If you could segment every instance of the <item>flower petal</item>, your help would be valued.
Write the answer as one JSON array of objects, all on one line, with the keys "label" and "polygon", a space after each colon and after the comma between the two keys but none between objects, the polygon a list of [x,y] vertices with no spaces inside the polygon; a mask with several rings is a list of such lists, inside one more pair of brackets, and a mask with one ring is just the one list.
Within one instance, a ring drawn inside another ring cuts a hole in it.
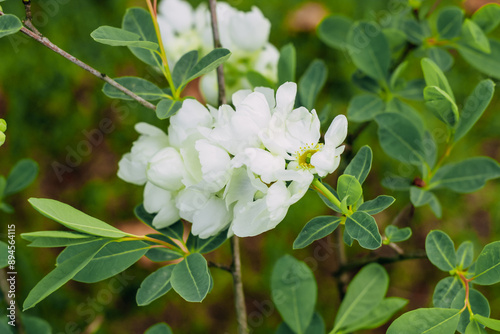
[{"label": "flower petal", "polygon": [[183,179],[184,163],[178,151],[172,147],[164,148],[152,157],[148,165],[147,174],[148,180],[157,186],[167,190],[175,191],[179,189],[183,186],[182,179]]},{"label": "flower petal", "polygon": [[202,208],[196,211],[193,216],[192,227],[192,231],[193,235],[197,235],[201,238],[206,238],[217,235],[229,225],[232,217],[231,213],[227,209],[224,200],[213,195],[205,204]]},{"label": "flower petal", "polygon": [[179,211],[175,206],[174,200],[169,202],[165,204],[153,219],[152,224],[156,229],[164,228],[170,226],[180,220]]},{"label": "flower petal", "polygon": [[172,202],[173,197],[171,192],[156,186],[152,182],[147,182],[144,191],[144,198],[143,203],[145,210],[149,213],[156,213],[160,211],[166,204]]},{"label": "flower petal", "polygon": [[340,154],[337,154],[336,149],[334,146],[325,145],[321,151],[319,151],[312,155],[310,163],[314,166],[317,173],[321,178],[331,173],[336,170],[339,165],[340,161]]},{"label": "flower petal", "polygon": [[343,115],[337,115],[332,122],[327,131],[325,135],[325,145],[329,146],[330,145],[336,147],[340,146],[346,138],[347,134],[347,130],[348,125],[346,117]]}]

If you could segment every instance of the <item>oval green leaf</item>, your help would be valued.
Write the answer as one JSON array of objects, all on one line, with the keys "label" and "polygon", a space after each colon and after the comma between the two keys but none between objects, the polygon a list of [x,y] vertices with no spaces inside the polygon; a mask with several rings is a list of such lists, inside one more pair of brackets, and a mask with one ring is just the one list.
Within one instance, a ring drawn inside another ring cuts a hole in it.
[{"label": "oval green leaf", "polygon": [[172,287],[170,282],[171,278],[175,265],[168,265],[157,270],[146,277],[141,284],[136,296],[136,301],[138,306],[143,306],[148,305],[152,302],[161,297],[170,291]]},{"label": "oval green leaf", "polygon": [[141,41],[139,35],[135,33],[123,29],[107,26],[101,26],[95,30],[90,34],[93,39],[98,42],[104,44],[112,46],[126,46],[142,48],[154,51],[158,49],[158,44],[153,42],[145,41]]},{"label": "oval green leaf", "polygon": [[[150,81],[137,77],[122,77],[114,79],[117,83],[123,86],[142,98],[149,101],[153,101],[158,100],[166,96],[164,92],[158,87]],[[125,100],[134,100],[133,98],[108,83],[107,82],[103,87],[102,91],[107,97]]]},{"label": "oval green leaf", "polygon": [[3,193],[5,197],[19,192],[23,190],[29,186],[36,178],[38,174],[39,170],[38,164],[34,161],[30,159],[22,159],[14,165],[10,172],[6,182],[5,188]]},{"label": "oval green leaf", "polygon": [[208,268],[207,262],[201,254],[197,253],[193,253],[188,256],[181,262],[176,265],[172,273],[171,282],[173,288],[184,300],[191,302],[201,302],[206,296],[210,290],[212,285],[212,280],[210,272]]},{"label": "oval green leaf", "polygon": [[445,233],[439,230],[433,230],[427,235],[425,243],[425,249],[430,262],[443,271],[450,271],[455,268],[456,260],[456,256],[455,251],[454,244],[450,237]]},{"label": "oval green leaf", "polygon": [[350,236],[358,241],[361,247],[368,249],[376,249],[381,246],[382,240],[377,224],[374,218],[365,212],[361,211],[355,212],[346,219],[345,226],[346,230]]},{"label": "oval green leaf", "polygon": [[395,320],[387,330],[387,334],[399,334],[403,333],[408,334],[455,334],[460,317],[460,310],[435,308],[423,308],[411,311],[404,314]]},{"label": "oval green leaf", "polygon": [[5,14],[1,16],[0,17],[0,38],[13,34],[17,32],[23,28],[23,25],[20,19],[14,15],[10,14]]},{"label": "oval green leaf", "polygon": [[500,241],[496,241],[485,246],[479,255],[475,263],[475,270],[474,283],[481,285],[491,285],[500,282]]},{"label": "oval green leaf", "polygon": [[305,247],[309,245],[316,240],[320,239],[330,234],[339,226],[341,219],[340,217],[330,216],[320,216],[314,218],[307,223],[299,234],[295,240],[293,244],[293,249],[300,249]]}]

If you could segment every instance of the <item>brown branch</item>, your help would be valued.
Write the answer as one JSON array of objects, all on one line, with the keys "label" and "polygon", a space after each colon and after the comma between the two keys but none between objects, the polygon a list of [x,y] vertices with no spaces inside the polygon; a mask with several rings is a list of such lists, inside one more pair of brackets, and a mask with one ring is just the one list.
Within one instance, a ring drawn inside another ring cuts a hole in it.
[{"label": "brown branch", "polygon": [[231,238],[231,248],[233,256],[233,262],[231,265],[231,270],[233,277],[235,300],[235,304],[237,316],[238,328],[238,334],[247,334],[249,331],[247,321],[247,314],[242,280],[241,267],[240,249],[239,244],[239,239],[236,235]]},{"label": "brown branch", "polygon": [[[138,102],[145,107],[156,111],[156,106],[140,97],[128,89],[118,83],[109,77],[105,74],[98,71],[75,57],[60,48],[56,45],[52,43],[49,39],[30,30],[23,26],[20,31],[26,35],[34,39],[48,48],[97,77],[129,96]],[[0,11],[0,16],[4,15],[4,13]]]},{"label": "brown branch", "polygon": [[24,21],[23,22],[24,25],[30,29],[35,33],[40,36],[42,36],[42,35],[38,30],[32,23],[31,1],[32,0],[22,0],[23,4],[24,4],[26,17]]},{"label": "brown branch", "polygon": [[[210,11],[211,15],[212,28],[212,32],[214,43],[214,48],[220,48],[221,46],[220,38],[217,20],[216,5],[216,0],[209,0]],[[226,94],[225,89],[225,82],[223,70],[223,65],[220,65],[217,69],[217,74],[219,94],[219,105],[226,104],[227,102]]]},{"label": "brown branch", "polygon": [[232,273],[232,271],[231,267],[224,265],[220,264],[210,261],[208,261],[208,266],[211,267],[219,269],[226,271],[230,273]]},{"label": "brown branch", "polygon": [[353,271],[366,265],[372,263],[378,263],[383,265],[402,261],[418,259],[426,259],[427,257],[426,252],[422,250],[418,250],[412,253],[401,254],[391,257],[381,257],[369,258],[358,261],[353,261],[344,265],[344,266],[340,267],[337,271],[333,273],[333,276],[338,278],[343,274],[347,272]]},{"label": "brown branch", "polygon": [[[345,252],[345,245],[343,239],[343,235],[340,228],[337,228],[335,232],[337,247],[337,255],[338,267],[339,269],[345,266],[347,262],[347,258]],[[346,291],[347,286],[349,283],[349,277],[346,272],[338,276],[337,285],[339,296],[340,302],[344,299]],[[344,233],[348,233],[345,231],[344,229]]]}]

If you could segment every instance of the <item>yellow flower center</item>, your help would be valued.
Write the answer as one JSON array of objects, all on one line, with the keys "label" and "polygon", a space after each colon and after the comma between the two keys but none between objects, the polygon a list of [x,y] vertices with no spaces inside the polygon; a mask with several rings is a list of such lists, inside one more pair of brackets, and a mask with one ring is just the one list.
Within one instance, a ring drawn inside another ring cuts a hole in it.
[{"label": "yellow flower center", "polygon": [[297,160],[298,164],[301,168],[308,169],[314,168],[314,167],[311,163],[311,157],[322,148],[323,144],[320,143],[313,146],[312,144],[308,145],[304,147],[301,147],[300,151],[296,151]]}]

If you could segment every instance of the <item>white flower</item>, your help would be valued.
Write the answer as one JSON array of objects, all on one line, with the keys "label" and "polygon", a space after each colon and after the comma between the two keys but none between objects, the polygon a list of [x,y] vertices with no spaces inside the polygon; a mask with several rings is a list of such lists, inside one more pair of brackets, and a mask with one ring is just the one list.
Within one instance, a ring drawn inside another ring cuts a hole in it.
[{"label": "white flower", "polygon": [[193,99],[187,99],[183,102],[182,106],[176,114],[170,118],[170,125],[168,131],[171,146],[178,148],[182,147],[184,142],[191,136],[193,135],[198,139],[202,137],[197,127],[211,127],[213,124],[213,118],[207,108],[197,101]]},{"label": "white flower", "polygon": [[155,228],[159,229],[167,227],[180,220],[179,211],[175,205],[175,200],[174,193],[155,186],[152,182],[147,182],[144,191],[144,207],[147,212],[151,214],[156,214],[152,223]]},{"label": "white flower", "polygon": [[171,191],[179,190],[183,185],[182,181],[184,172],[184,164],[180,154],[174,147],[166,147],[155,154],[149,161],[147,169],[147,177],[149,181],[158,187]]},{"label": "white flower", "polygon": [[153,126],[146,123],[138,123],[135,127],[136,131],[142,135],[134,142],[130,153],[125,154],[119,162],[118,178],[119,177],[127,182],[139,185],[145,184],[147,180],[146,173],[147,166],[149,159],[159,151],[169,145],[168,137],[163,131]]},{"label": "white flower", "polygon": [[227,47],[231,48],[234,44],[235,47],[248,52],[253,52],[262,49],[268,40],[271,26],[269,20],[264,17],[262,13],[257,7],[253,6],[251,11],[246,13],[239,11],[235,12],[229,19],[229,30],[223,30],[223,33],[228,33],[232,44]]}]

